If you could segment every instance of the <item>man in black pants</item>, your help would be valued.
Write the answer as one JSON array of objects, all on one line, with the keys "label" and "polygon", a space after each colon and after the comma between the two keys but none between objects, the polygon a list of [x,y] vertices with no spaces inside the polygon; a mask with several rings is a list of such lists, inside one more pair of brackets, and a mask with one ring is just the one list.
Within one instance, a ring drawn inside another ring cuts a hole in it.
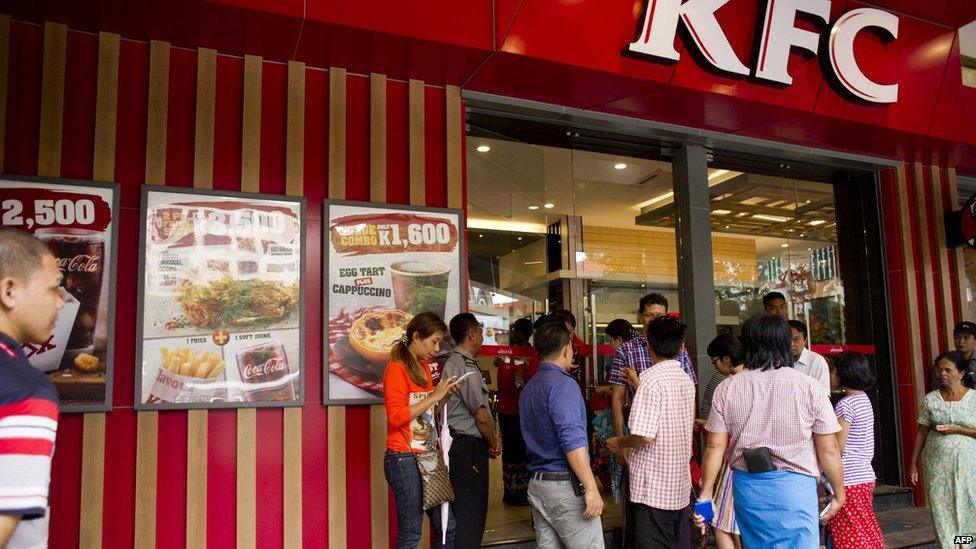
[{"label": "man in black pants", "polygon": [[450,474],[455,494],[452,510],[456,522],[455,545],[456,549],[479,548],[485,528],[488,494],[488,459],[497,457],[501,452],[501,441],[496,434],[488,403],[488,390],[474,358],[480,350],[484,339],[482,327],[472,313],[460,313],[450,320],[449,328],[455,347],[450,357],[446,360],[442,377],[460,377],[470,373],[466,378],[459,391],[450,398],[447,405],[448,424],[453,440],[449,454],[450,462]]}]

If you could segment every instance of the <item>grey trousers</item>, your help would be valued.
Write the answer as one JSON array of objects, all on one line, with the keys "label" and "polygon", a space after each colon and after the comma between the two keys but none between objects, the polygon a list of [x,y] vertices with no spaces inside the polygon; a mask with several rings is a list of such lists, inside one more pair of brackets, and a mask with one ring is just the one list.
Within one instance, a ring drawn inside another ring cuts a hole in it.
[{"label": "grey trousers", "polygon": [[602,522],[600,518],[587,519],[582,516],[586,507],[584,498],[575,496],[569,481],[544,481],[531,479],[528,488],[528,498],[530,502],[538,549],[590,549],[594,548],[603,549],[604,545]]}]

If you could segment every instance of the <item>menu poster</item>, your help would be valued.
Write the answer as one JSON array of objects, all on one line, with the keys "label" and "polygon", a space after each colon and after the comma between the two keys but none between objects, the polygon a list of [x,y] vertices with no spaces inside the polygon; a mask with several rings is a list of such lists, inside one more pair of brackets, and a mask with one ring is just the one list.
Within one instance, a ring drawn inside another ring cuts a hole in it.
[{"label": "menu poster", "polygon": [[142,254],[140,258],[141,284],[137,354],[139,369],[135,399],[137,409],[264,407],[300,405],[304,402],[303,340],[304,300],[304,200],[252,194],[144,187],[141,220]]},{"label": "menu poster", "polygon": [[324,218],[326,222],[324,240],[327,251],[324,273],[325,311],[329,318],[324,339],[328,371],[323,374],[326,404],[367,404],[382,402],[382,379],[393,345],[404,335],[406,324],[417,314],[428,311],[447,321],[462,310],[463,287],[463,213],[456,210],[338,201],[326,201]]},{"label": "menu poster", "polygon": [[53,331],[46,342],[23,344],[23,350],[32,364],[47,375],[57,390],[63,412],[107,411],[111,409],[111,390],[114,319],[114,284],[116,248],[115,214],[118,210],[118,186],[111,184],[3,176],[0,180],[0,226],[29,232],[46,243],[54,255],[63,274],[62,293],[65,304],[59,312]]}]

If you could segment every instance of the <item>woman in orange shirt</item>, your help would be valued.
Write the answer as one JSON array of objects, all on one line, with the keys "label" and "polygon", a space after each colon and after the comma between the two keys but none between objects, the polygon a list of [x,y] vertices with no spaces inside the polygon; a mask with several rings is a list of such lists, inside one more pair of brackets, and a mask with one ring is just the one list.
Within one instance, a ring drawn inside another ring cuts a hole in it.
[{"label": "woman in orange shirt", "polygon": [[[428,360],[436,353],[448,327],[436,314],[425,312],[414,317],[408,324],[403,338],[394,345],[391,351],[391,360],[384,373],[384,399],[388,422],[387,449],[384,458],[384,473],[395,499],[398,524],[396,547],[415,549],[421,539],[423,512],[423,493],[415,453],[437,449],[438,434],[435,424],[433,407],[457,391],[454,378],[442,379],[437,386],[433,385]],[[440,509],[439,504],[426,511],[435,532],[441,532]],[[448,521],[448,532],[446,548],[453,548],[454,520],[452,513]],[[435,535],[433,547],[441,547],[441,535]]]}]

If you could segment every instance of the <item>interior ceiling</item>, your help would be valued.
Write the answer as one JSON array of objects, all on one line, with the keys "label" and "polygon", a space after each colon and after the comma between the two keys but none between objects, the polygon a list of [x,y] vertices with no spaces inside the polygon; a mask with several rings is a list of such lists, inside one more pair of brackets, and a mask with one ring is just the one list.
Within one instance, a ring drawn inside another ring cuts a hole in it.
[{"label": "interior ceiling", "polygon": [[[587,226],[656,229],[675,227],[675,206],[673,201],[671,164],[661,161],[533,144],[491,137],[472,136],[467,141],[469,218],[472,225],[504,230],[526,231],[524,224],[533,224],[539,232],[562,215],[580,215]],[[709,177],[713,232],[758,237],[827,242],[836,241],[833,189],[830,184],[766,175],[711,169]],[[491,150],[477,151],[486,145]],[[622,170],[614,167],[624,163]]]}]

